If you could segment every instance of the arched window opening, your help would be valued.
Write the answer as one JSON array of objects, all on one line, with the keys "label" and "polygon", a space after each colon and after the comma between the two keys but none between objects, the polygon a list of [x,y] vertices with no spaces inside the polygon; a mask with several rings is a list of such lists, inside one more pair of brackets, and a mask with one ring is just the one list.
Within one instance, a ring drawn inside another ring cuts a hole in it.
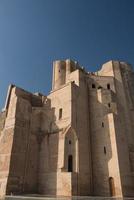
[{"label": "arched window opening", "polygon": [[115,191],[114,178],[113,177],[109,177],[109,186],[110,192],[110,196],[115,196]]},{"label": "arched window opening", "polygon": [[59,121],[62,117],[62,108],[60,108],[59,111]]},{"label": "arched window opening", "polygon": [[104,153],[106,156],[106,147],[104,145]]},{"label": "arched window opening", "polygon": [[102,122],[102,127],[104,127],[104,122]]},{"label": "arched window opening", "polygon": [[96,88],[95,84],[92,84],[92,88]]},{"label": "arched window opening", "polygon": [[70,155],[68,157],[68,172],[72,172],[73,170],[73,157],[74,156]]},{"label": "arched window opening", "polygon": [[109,102],[108,105],[109,109],[111,106]]},{"label": "arched window opening", "polygon": [[71,144],[71,140],[69,140],[69,144]]},{"label": "arched window opening", "polygon": [[107,89],[110,90],[110,84],[107,84]]},{"label": "arched window opening", "polygon": [[98,89],[102,89],[102,87],[100,86],[98,86]]}]

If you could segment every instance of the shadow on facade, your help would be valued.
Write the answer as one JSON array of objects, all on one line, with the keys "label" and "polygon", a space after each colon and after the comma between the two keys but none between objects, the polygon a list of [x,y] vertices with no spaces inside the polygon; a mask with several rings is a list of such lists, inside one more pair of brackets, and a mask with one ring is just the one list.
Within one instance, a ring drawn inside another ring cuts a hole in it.
[{"label": "shadow on facade", "polygon": [[[50,101],[42,105],[41,96],[36,105],[36,96],[25,92],[25,94],[22,93],[21,96],[18,96],[18,102],[16,108],[16,116],[13,137],[13,143],[11,153],[9,173],[8,177],[6,190],[6,194],[10,195],[13,194],[32,194],[36,193],[47,194],[51,194],[56,196],[57,182],[57,176],[58,150],[58,145],[59,137],[58,132],[59,130],[55,123],[56,119],[55,114],[55,109],[51,107]],[[26,110],[27,108],[27,117],[26,114]]]}]

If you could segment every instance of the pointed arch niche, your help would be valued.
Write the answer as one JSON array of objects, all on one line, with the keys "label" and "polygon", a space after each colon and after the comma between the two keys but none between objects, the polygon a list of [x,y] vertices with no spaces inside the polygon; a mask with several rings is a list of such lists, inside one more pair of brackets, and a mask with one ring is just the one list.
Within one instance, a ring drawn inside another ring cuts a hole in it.
[{"label": "pointed arch niche", "polygon": [[63,161],[64,167],[63,165],[62,171],[67,172],[78,172],[78,140],[76,134],[76,133],[73,128],[71,128],[71,127],[67,129],[64,134],[64,156]]}]

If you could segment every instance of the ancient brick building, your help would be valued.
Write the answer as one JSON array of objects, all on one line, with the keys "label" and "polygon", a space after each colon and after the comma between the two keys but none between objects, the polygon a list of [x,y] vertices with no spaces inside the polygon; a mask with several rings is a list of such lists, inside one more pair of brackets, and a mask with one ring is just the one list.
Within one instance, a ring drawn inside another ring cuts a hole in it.
[{"label": "ancient brick building", "polygon": [[17,194],[36,193],[48,195],[70,196],[75,195],[122,196],[134,196],[134,74],[130,65],[124,62],[110,61],[103,65],[101,70],[93,73],[87,72],[76,63],[70,60],[63,61],[54,61],[53,74],[52,90],[47,97],[39,93],[33,94],[10,84],[4,110],[0,113],[0,194]]}]

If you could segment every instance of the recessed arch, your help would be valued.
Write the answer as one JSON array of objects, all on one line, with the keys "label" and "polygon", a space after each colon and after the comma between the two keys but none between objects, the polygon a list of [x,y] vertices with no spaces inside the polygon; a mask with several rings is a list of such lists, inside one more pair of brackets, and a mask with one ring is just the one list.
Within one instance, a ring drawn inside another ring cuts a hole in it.
[{"label": "recessed arch", "polygon": [[114,178],[113,177],[109,177],[109,184],[110,196],[115,196],[115,189]]},{"label": "recessed arch", "polygon": [[75,130],[71,127],[67,127],[63,134],[64,134],[64,165],[62,169],[67,172],[78,172],[78,141],[77,136]]}]

